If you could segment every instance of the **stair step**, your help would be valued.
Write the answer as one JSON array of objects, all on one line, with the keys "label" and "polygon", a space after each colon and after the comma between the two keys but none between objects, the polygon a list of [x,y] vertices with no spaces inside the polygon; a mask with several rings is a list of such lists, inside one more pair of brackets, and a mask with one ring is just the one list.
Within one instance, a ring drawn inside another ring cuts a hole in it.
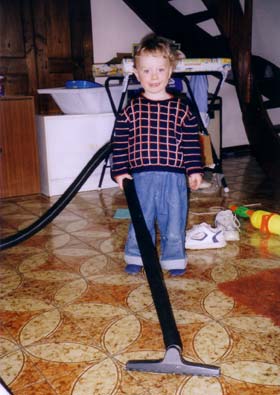
[{"label": "stair step", "polygon": [[199,12],[192,14],[183,16],[186,21],[186,23],[198,24],[199,23],[204,22],[210,19],[212,19],[212,15],[207,11],[202,11],[204,12]]},{"label": "stair step", "polygon": [[188,57],[199,58],[226,58],[231,56],[227,44],[226,38],[221,36],[213,37],[203,29],[197,25],[213,18],[213,13],[206,10],[197,11],[193,14],[188,15],[181,12],[167,0],[123,0],[138,16],[144,22],[157,34],[170,38],[181,44],[181,49]]},{"label": "stair step", "polygon": [[268,100],[263,102],[265,109],[271,109],[280,108],[280,100],[276,101],[277,100]]}]

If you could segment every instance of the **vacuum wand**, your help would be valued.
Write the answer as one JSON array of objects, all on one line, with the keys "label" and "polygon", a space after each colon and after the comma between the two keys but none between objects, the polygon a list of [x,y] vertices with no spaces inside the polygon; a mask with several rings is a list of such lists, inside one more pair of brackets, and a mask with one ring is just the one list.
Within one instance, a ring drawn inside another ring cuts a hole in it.
[{"label": "vacuum wand", "polygon": [[124,179],[123,185],[133,226],[135,230],[136,236],[144,267],[161,328],[166,350],[163,360],[136,361],[128,361],[126,365],[126,370],[135,370],[159,373],[167,373],[191,375],[216,376],[220,376],[220,368],[215,366],[188,362],[181,357],[182,344],[179,332],[177,328],[168,293],[164,280],[156,248],[154,244],[144,218],[135,188],[133,180]]}]

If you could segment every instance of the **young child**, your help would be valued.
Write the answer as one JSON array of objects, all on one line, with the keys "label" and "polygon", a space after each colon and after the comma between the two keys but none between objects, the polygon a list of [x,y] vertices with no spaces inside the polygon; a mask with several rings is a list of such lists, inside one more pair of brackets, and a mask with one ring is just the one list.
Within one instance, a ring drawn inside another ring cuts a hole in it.
[{"label": "young child", "polygon": [[[131,101],[117,117],[114,132],[112,162],[112,175],[122,190],[125,177],[134,180],[136,190],[147,226],[154,242],[156,238],[156,223],[160,233],[160,243],[161,247],[160,262],[163,270],[167,270],[172,277],[185,274],[187,262],[185,247],[185,235],[187,212],[187,189],[186,174],[191,189],[198,189],[202,179],[202,168],[197,123],[196,119],[191,113],[184,99],[172,95],[165,90],[176,62],[176,52],[165,38],[150,34],[143,39],[136,53],[134,63],[135,67],[134,72],[143,89],[143,93]],[[133,226],[130,224],[125,250],[126,273],[135,274],[141,272],[143,265]]]}]

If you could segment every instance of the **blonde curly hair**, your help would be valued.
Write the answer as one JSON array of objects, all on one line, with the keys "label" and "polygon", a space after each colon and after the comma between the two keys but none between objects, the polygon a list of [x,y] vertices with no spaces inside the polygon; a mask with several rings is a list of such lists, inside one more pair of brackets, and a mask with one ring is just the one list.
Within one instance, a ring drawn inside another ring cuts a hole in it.
[{"label": "blonde curly hair", "polygon": [[141,41],[138,47],[135,52],[134,59],[134,66],[137,67],[137,58],[142,55],[151,54],[156,56],[161,55],[169,60],[172,68],[174,69],[179,58],[178,55],[178,51],[173,44],[172,46],[172,41],[165,38],[152,33],[145,36]]}]

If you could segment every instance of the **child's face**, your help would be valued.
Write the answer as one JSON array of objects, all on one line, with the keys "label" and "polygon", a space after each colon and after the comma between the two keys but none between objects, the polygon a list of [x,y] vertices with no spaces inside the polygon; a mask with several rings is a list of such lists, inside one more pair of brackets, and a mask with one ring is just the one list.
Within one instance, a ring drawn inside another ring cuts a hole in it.
[{"label": "child's face", "polygon": [[166,87],[172,72],[172,68],[169,60],[159,53],[160,54],[146,54],[144,53],[137,57],[136,64],[135,74],[137,78],[141,84],[145,92],[145,96],[150,99],[155,100],[163,100],[169,97],[166,91]]}]

